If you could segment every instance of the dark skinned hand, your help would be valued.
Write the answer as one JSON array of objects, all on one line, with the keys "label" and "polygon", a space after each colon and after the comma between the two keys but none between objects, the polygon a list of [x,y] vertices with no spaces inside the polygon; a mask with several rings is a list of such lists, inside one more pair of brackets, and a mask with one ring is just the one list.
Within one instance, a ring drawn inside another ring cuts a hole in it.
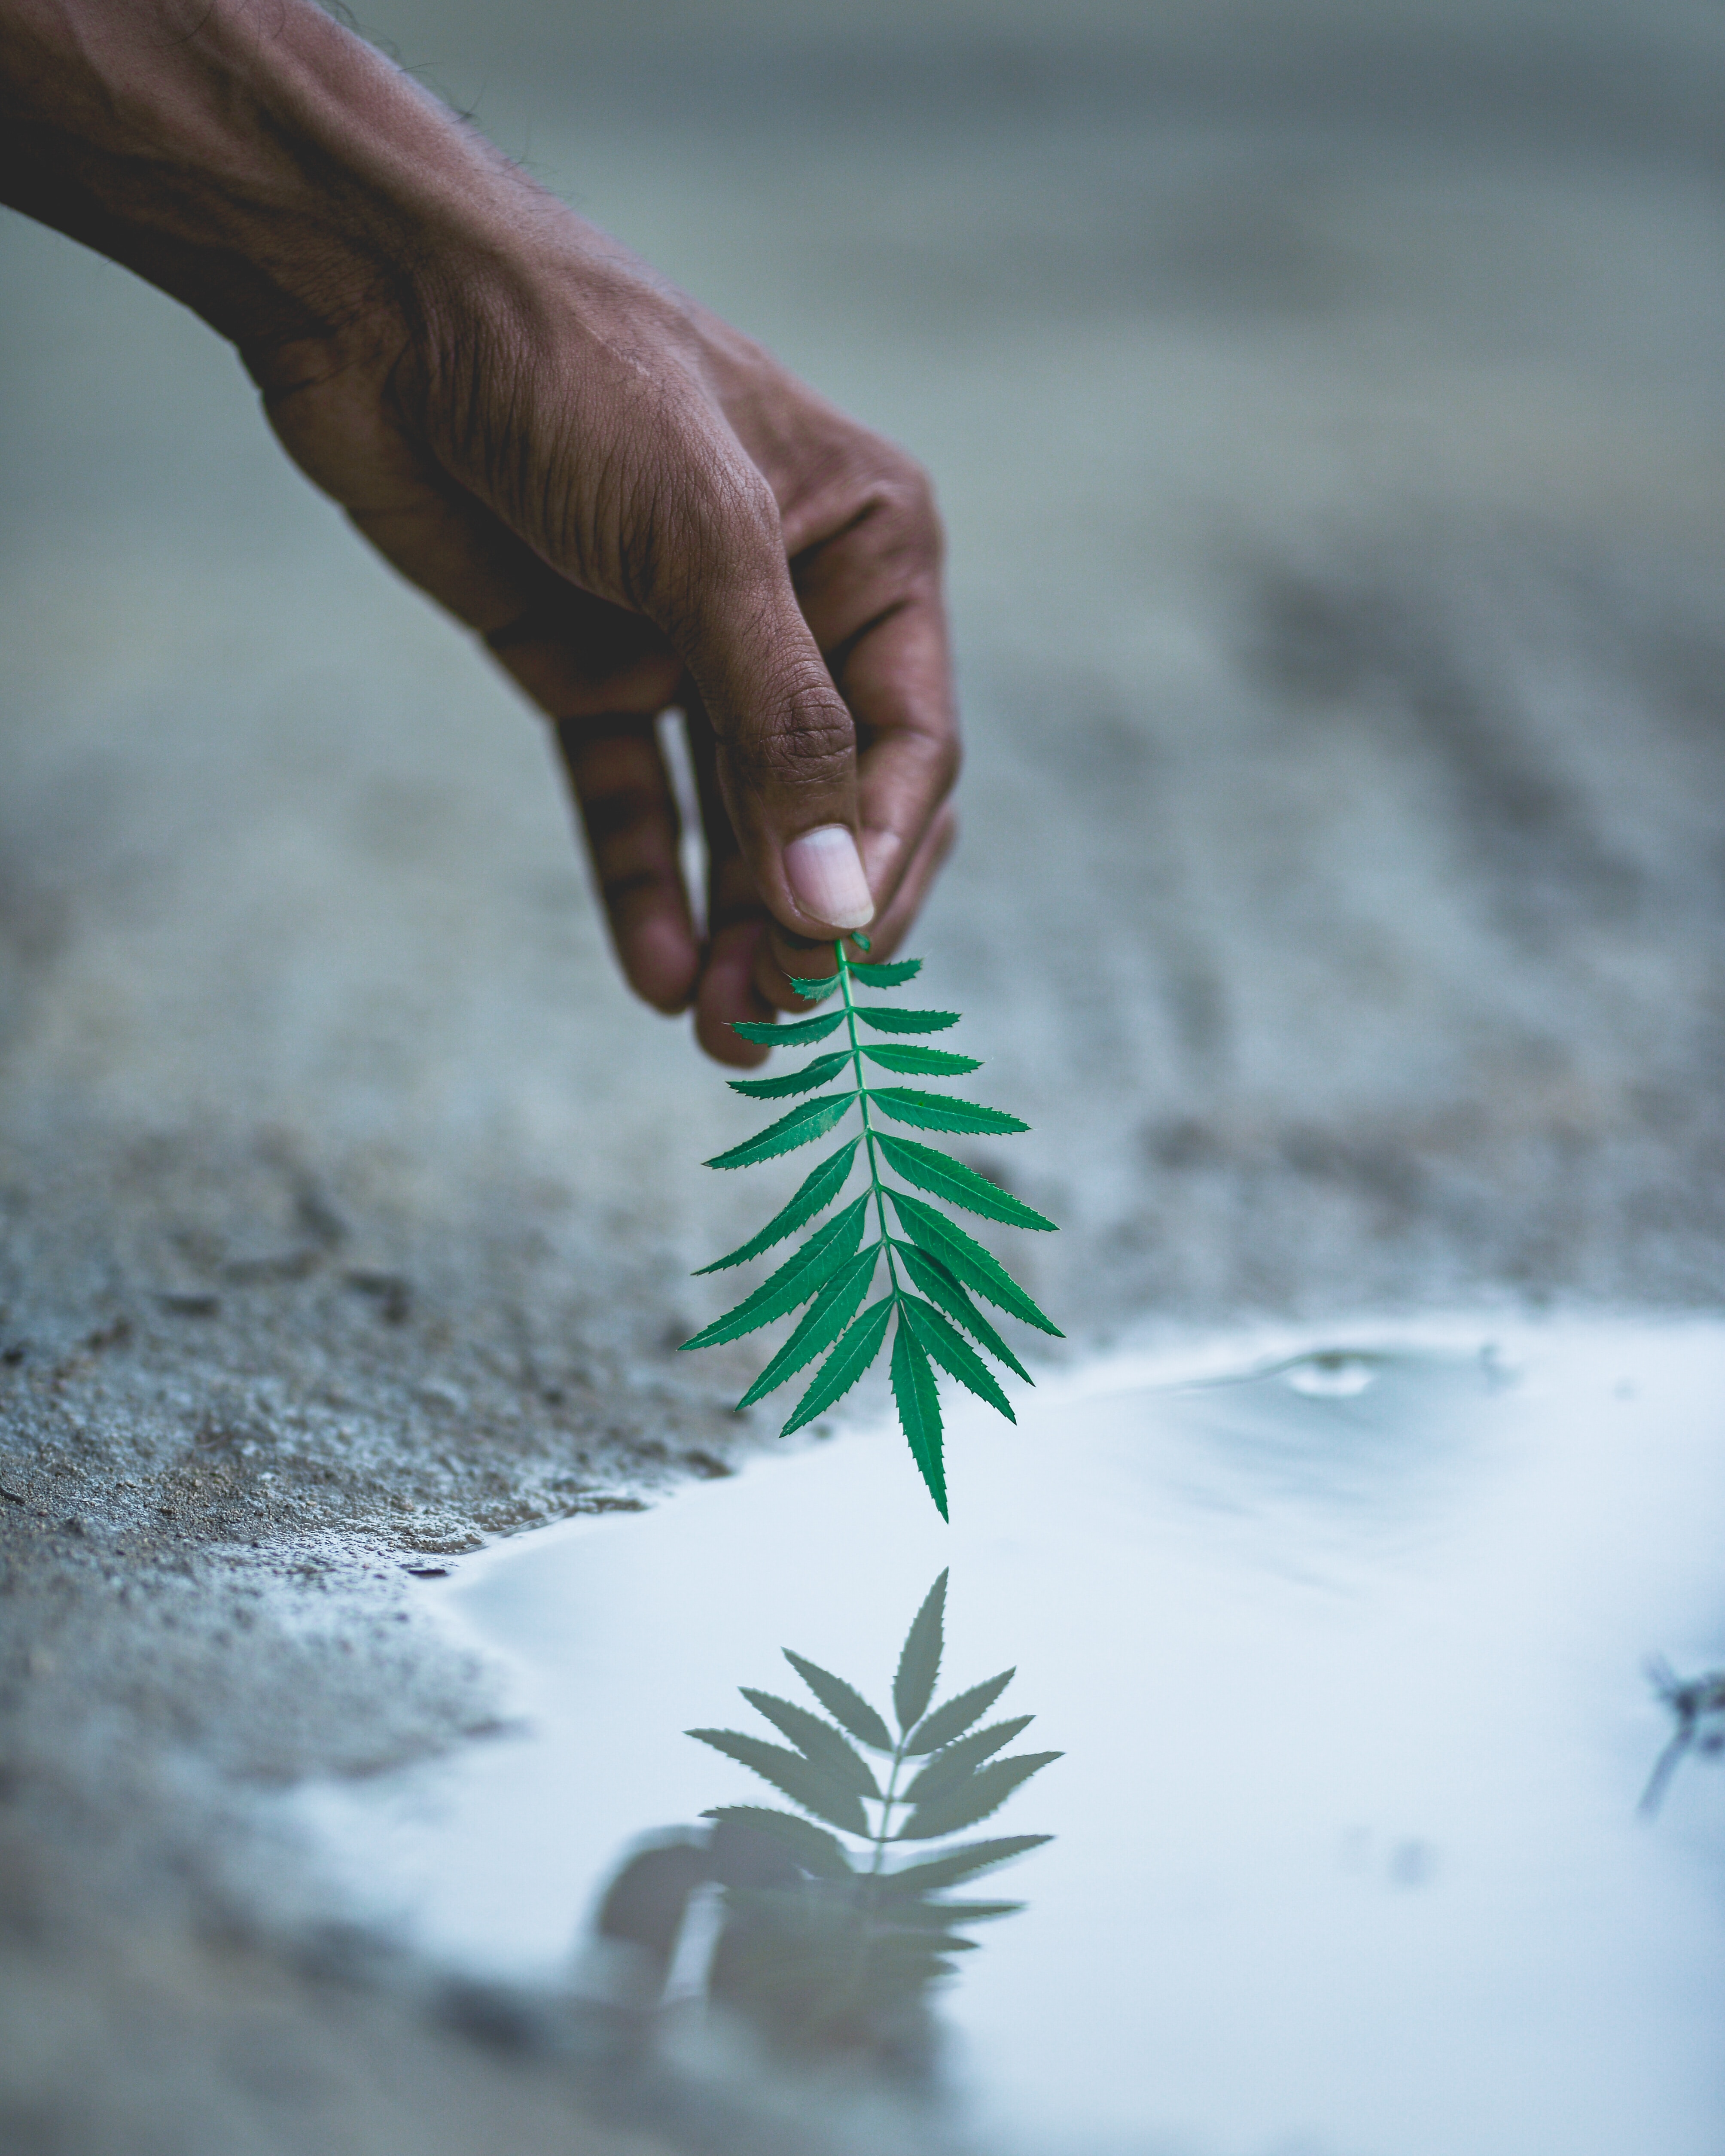
[{"label": "dark skinned hand", "polygon": [[[762,1059],[729,1025],[798,1006],[786,975],[830,971],[821,942],[865,927],[883,957],[904,933],[951,843],[957,746],[940,586],[940,530],[926,477],[901,450],[851,421],[521,173],[394,67],[305,0],[0,0],[0,196],[113,255],[188,302],[238,345],[287,452],[397,569],[471,628],[555,726],[622,968],[636,993],[666,1013],[693,1006],[701,1045],[733,1065]],[[655,723],[673,706],[684,712],[706,839],[707,934],[700,940],[679,865],[679,821]]]}]

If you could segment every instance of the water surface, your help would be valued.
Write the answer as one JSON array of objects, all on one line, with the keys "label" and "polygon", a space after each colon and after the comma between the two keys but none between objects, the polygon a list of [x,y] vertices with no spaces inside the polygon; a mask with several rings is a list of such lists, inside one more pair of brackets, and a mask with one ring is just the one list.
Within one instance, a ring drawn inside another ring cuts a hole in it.
[{"label": "water surface", "polygon": [[[1192,2156],[1717,2156],[1725,2139],[1725,1774],[1686,1757],[1651,1819],[1636,1807],[1671,1722],[1645,1670],[1656,1653],[1686,1674],[1725,1663],[1725,1327],[1457,1326],[1220,1342],[1164,1358],[1117,1358],[1022,1396],[1018,1428],[955,1409],[950,1438],[952,1527],[927,1506],[896,1429],[860,1426],[634,1516],[582,1520],[496,1545],[424,1589],[445,1623],[509,1666],[511,1732],[382,1783],[305,1791],[295,1803],[362,1911],[468,1973],[595,1992],[608,1981],[591,1930],[605,1889],[643,1846],[689,1845],[711,1805],[777,1800],[751,1774],[681,1733],[713,1723],[773,1735],[736,1695],[741,1684],[803,1698],[783,1646],[843,1674],[884,1708],[905,1627],[937,1573],[951,1568],[945,1691],[1016,1666],[999,1712],[1038,1715],[1022,1745],[1065,1753],[977,1833],[1052,1833],[1055,1841],[966,1891],[1023,1898],[932,1999],[931,2079],[946,2130],[985,2150],[1183,2152]],[[685,2027],[724,1916],[711,1888],[688,1902],[670,1987]]]}]

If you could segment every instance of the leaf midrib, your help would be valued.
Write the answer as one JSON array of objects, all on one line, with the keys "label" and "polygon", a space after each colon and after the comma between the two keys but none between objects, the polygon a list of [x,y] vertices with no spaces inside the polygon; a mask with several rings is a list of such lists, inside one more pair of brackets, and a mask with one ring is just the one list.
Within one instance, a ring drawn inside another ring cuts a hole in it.
[{"label": "leaf midrib", "polygon": [[880,1233],[876,1247],[886,1250],[891,1288],[895,1326],[901,1322],[902,1291],[885,1210],[886,1194],[880,1179],[875,1133],[870,1114],[870,1090],[864,1075],[861,1046],[858,1036],[849,962],[841,941],[835,947],[850,1055],[867,1152],[872,1195],[875,1199]]}]

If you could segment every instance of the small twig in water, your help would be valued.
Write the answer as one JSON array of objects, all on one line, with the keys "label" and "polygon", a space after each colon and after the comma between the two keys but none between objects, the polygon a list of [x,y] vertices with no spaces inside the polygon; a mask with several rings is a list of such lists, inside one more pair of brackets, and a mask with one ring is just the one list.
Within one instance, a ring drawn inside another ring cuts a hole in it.
[{"label": "small twig in water", "polygon": [[[1648,1666],[1648,1674],[1657,1694],[1675,1717],[1675,1731],[1657,1759],[1637,1810],[1645,1817],[1656,1813],[1670,1780],[1682,1757],[1692,1748],[1710,1754],[1725,1748],[1725,1671],[1715,1671],[1692,1680],[1681,1681],[1662,1659],[1656,1658]],[[1716,1717],[1719,1722],[1717,1729],[1709,1726]]]}]

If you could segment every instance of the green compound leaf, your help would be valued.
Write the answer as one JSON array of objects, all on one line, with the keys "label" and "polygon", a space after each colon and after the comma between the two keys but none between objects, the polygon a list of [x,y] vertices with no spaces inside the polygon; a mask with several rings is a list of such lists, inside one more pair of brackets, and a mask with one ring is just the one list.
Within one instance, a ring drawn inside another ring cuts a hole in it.
[{"label": "green compound leaf", "polygon": [[870,1193],[864,1193],[817,1232],[765,1282],[726,1314],[682,1344],[684,1351],[714,1345],[739,1337],[786,1313],[814,1295],[832,1272],[853,1255],[860,1240]]},{"label": "green compound leaf", "polygon": [[923,1201],[896,1191],[888,1191],[902,1226],[912,1239],[956,1276],[965,1286],[1011,1314],[1058,1338],[1065,1337],[980,1243]]},{"label": "green compound leaf", "polygon": [[894,1297],[887,1295],[865,1311],[842,1337],[817,1377],[779,1434],[787,1436],[806,1424],[834,1404],[860,1378],[879,1352],[894,1305]]},{"label": "green compound leaf", "polygon": [[977,1769],[955,1788],[932,1802],[918,1805],[898,1830],[896,1840],[926,1840],[937,1838],[975,1824],[991,1815],[1026,1780],[1063,1754],[1053,1752],[994,1761]]},{"label": "green compound leaf", "polygon": [[867,1009],[858,1009],[855,1015],[865,1024],[882,1032],[906,1034],[929,1034],[945,1029],[959,1023],[960,1014],[953,1012],[901,1010],[891,1007]]},{"label": "green compound leaf", "polygon": [[1006,1395],[979,1357],[940,1310],[907,1294],[901,1300],[901,1322],[912,1331],[921,1346],[954,1378],[1015,1424],[1016,1416]]},{"label": "green compound leaf", "polygon": [[943,1465],[941,1411],[936,1377],[922,1345],[905,1322],[909,1301],[901,1300],[891,1362],[891,1383],[900,1421],[919,1470],[943,1520],[948,1517]]},{"label": "green compound leaf", "polygon": [[980,1104],[909,1088],[885,1087],[870,1089],[869,1099],[894,1119],[916,1127],[993,1135],[1017,1134],[1029,1131],[1029,1127],[1019,1119]]},{"label": "green compound leaf", "polygon": [[[819,1878],[847,1882],[855,1876],[844,1845],[833,1835],[796,1815],[762,1806],[731,1805],[706,1810],[701,1816],[767,1835],[787,1845],[803,1869]],[[1002,1903],[948,1904],[963,1913],[963,1922],[980,1921],[996,1912],[1010,1914],[1024,1905]]]},{"label": "green compound leaf", "polygon": [[971,1844],[880,1876],[876,1888],[885,1897],[911,1897],[919,1898],[961,1880],[1010,1861],[1050,1841],[1054,1837],[1046,1834],[996,1838]]},{"label": "green compound leaf", "polygon": [[883,1718],[848,1683],[789,1650],[783,1650],[786,1659],[835,1721],[850,1734],[870,1748],[891,1753],[894,1743]]},{"label": "green compound leaf", "polygon": [[926,1714],[937,1677],[943,1650],[943,1614],[948,1571],[944,1568],[929,1591],[907,1634],[895,1678],[893,1703],[901,1731],[909,1732]]},{"label": "green compound leaf", "polygon": [[881,1246],[877,1243],[846,1262],[828,1279],[795,1331],[737,1403],[739,1409],[757,1403],[822,1353],[848,1325],[865,1298],[878,1264]]},{"label": "green compound leaf", "polygon": [[860,1795],[879,1800],[881,1793],[868,1765],[838,1729],[800,1706],[752,1687],[741,1687],[742,1696],[780,1731],[811,1763],[857,1790]]},{"label": "green compound leaf", "polygon": [[801,1754],[737,1732],[696,1728],[685,1732],[751,1769],[800,1807],[842,1830],[861,1835],[869,1831],[861,1799],[855,1789],[811,1763]]},{"label": "green compound leaf", "polygon": [[1035,1382],[993,1327],[978,1310],[947,1268],[937,1259],[913,1245],[893,1238],[893,1247],[911,1281],[966,1328],[988,1352],[1028,1383]]},{"label": "green compound leaf", "polygon": [[1015,1668],[974,1686],[931,1712],[906,1740],[905,1749],[908,1757],[931,1753],[954,1742],[992,1706],[1015,1675]]},{"label": "green compound leaf", "polygon": [[845,1014],[840,1011],[788,1024],[746,1021],[732,1022],[732,1029],[742,1038],[771,1047],[803,1045],[825,1038],[845,1024]]},{"label": "green compound leaf", "polygon": [[875,1046],[862,1045],[860,1053],[871,1062],[898,1074],[932,1075],[959,1075],[982,1068],[981,1060],[950,1051],[915,1045]]},{"label": "green compound leaf", "polygon": [[727,1169],[748,1166],[789,1151],[825,1135],[855,1104],[858,1097],[855,1092],[824,1096],[801,1105],[755,1137],[705,1163],[712,1168]]},{"label": "green compound leaf", "polygon": [[697,1270],[696,1277],[747,1262],[790,1235],[831,1201],[847,1179],[860,1138],[848,1141],[807,1178],[784,1208],[761,1231],[734,1251]]},{"label": "green compound leaf", "polygon": [[927,1804],[956,1786],[983,1762],[1022,1732],[1035,1717],[1026,1715],[1011,1718],[945,1746],[920,1772],[905,1792],[906,1799],[914,1804]]},{"label": "green compound leaf", "polygon": [[964,1163],[918,1142],[880,1135],[877,1142],[890,1166],[910,1183],[964,1209],[1013,1225],[1053,1232],[1055,1224]]},{"label": "green compound leaf", "polygon": [[800,1070],[769,1078],[728,1081],[732,1089],[752,1098],[768,1098],[789,1096],[824,1084],[837,1075],[850,1060],[849,1050],[838,1050],[819,1057]]},{"label": "green compound leaf", "polygon": [[[793,990],[808,1002],[842,996],[842,1007],[787,1024],[737,1023],[738,1036],[770,1046],[812,1045],[849,1029],[849,1045],[833,1045],[793,1072],[730,1081],[743,1097],[771,1101],[806,1096],[754,1138],[716,1156],[707,1165],[728,1169],[772,1159],[829,1132],[856,1105],[865,1129],[811,1174],[766,1229],[702,1270],[719,1271],[769,1250],[836,1199],[864,1144],[869,1172],[866,1197],[880,1212],[881,1242],[860,1254],[860,1229],[839,1250],[825,1229],[736,1309],[685,1344],[694,1348],[733,1339],[805,1304],[809,1306],[738,1404],[747,1408],[812,1366],[815,1373],[780,1435],[798,1431],[841,1399],[892,1337],[890,1382],[911,1454],[943,1518],[947,1510],[940,1389],[942,1371],[1010,1419],[1014,1412],[986,1356],[1029,1383],[1029,1373],[972,1298],[978,1296],[1058,1338],[1058,1329],[987,1249],[935,1208],[885,1180],[886,1173],[942,1203],[1004,1224],[1046,1231],[1055,1224],[967,1163],[914,1139],[887,1135],[886,1120],[922,1131],[995,1137],[1025,1132],[1025,1122],[993,1106],[911,1085],[866,1083],[862,1066],[911,1078],[953,1078],[979,1068],[979,1060],[916,1040],[958,1024],[957,1012],[861,1004],[859,993],[896,991],[921,975],[921,961],[857,959],[871,947],[865,935],[834,941],[832,974],[793,977]],[[870,1303],[881,1246],[892,1269],[889,1294]],[[857,1024],[894,1039],[865,1047],[856,1036]],[[893,1200],[900,1235],[886,1235],[887,1199]]]}]

